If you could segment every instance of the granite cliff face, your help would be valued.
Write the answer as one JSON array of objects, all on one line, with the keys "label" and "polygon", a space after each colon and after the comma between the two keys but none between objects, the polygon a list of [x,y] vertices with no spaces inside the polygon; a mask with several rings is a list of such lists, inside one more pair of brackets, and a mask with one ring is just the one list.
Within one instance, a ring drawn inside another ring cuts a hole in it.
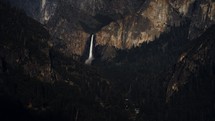
[{"label": "granite cliff face", "polygon": [[141,45],[144,42],[152,41],[156,38],[158,38],[160,34],[168,30],[169,26],[180,26],[180,24],[185,18],[191,21],[189,38],[193,39],[200,35],[206,29],[214,22],[215,10],[214,11],[215,2],[207,1],[177,1],[172,2],[172,1],[163,0],[157,1],[159,0],[151,0],[145,8],[141,8],[144,10],[139,10],[134,14],[127,16],[123,19],[116,22],[112,22],[112,23],[106,26],[100,31],[98,33],[98,43],[105,45],[107,44],[119,48],[129,48]]},{"label": "granite cliff face", "polygon": [[[80,8],[79,2],[69,1],[64,1],[57,4],[54,14],[42,24],[29,17],[21,10],[0,2],[0,18],[1,16],[0,31],[1,38],[0,45],[0,112],[0,120],[18,120],[27,121],[31,120],[38,121],[105,121],[190,121],[214,121],[215,103],[215,85],[214,81],[215,75],[215,37],[215,26],[213,25],[205,31],[205,24],[209,27],[214,21],[208,18],[209,13],[204,21],[197,18],[201,17],[197,10],[201,11],[200,7],[192,10],[196,11],[196,19],[189,12],[192,7],[185,9],[188,6],[200,5],[205,2],[196,1],[196,3],[190,1],[185,5],[186,1],[145,1],[137,8],[133,2],[127,0],[126,4],[131,3],[123,9],[118,8],[121,4],[112,10],[111,14],[106,13],[105,4],[102,4],[104,8],[99,8],[102,2],[100,1],[94,12],[84,13],[92,9]],[[79,60],[80,56],[89,51],[89,37],[92,32],[96,32],[95,59],[94,63],[90,66]],[[52,4],[44,4],[52,1],[41,1],[42,8]],[[90,4],[90,1],[82,1],[84,6]],[[165,24],[157,20],[162,20],[170,24]],[[194,31],[204,32],[202,35],[196,35],[199,33]],[[74,4],[79,7],[71,7],[70,3]],[[115,10],[119,10],[118,14],[114,14]],[[191,40],[190,36],[198,38]],[[100,58],[106,61],[101,61],[96,58]],[[179,5],[185,6],[180,9]],[[38,21],[43,17],[36,18]],[[28,1],[26,5],[32,2]],[[114,3],[117,1],[108,1]],[[142,38],[138,38],[141,34]],[[127,11],[130,8],[134,9]]]},{"label": "granite cliff face", "polygon": [[[174,68],[173,73],[171,76],[169,85],[167,91],[167,101],[170,100],[171,96],[178,92],[182,90],[187,83],[203,83],[201,82],[205,77],[210,80],[207,82],[212,84],[208,87],[212,86],[213,88],[214,68],[214,59],[215,61],[214,54],[214,50],[215,52],[214,45],[214,41],[215,39],[213,35],[213,31],[215,30],[215,26],[213,24],[213,27],[212,27],[205,32],[202,36],[195,40],[196,43],[187,50],[181,54],[179,58],[177,63]],[[198,77],[202,76],[200,75],[208,75],[203,77],[202,77],[198,79]],[[198,80],[198,82],[193,81]]]},{"label": "granite cliff face", "polygon": [[[87,39],[91,33],[96,33],[96,45],[108,46],[112,46],[119,49],[128,48],[139,46],[143,43],[152,41],[156,38],[158,38],[161,33],[169,31],[169,26],[179,26],[184,19],[191,21],[188,38],[193,39],[197,37],[207,29],[210,25],[214,23],[215,11],[215,2],[211,0],[134,0],[136,1],[128,0],[113,1],[97,0],[77,0],[79,1],[72,0],[56,1],[42,0],[33,5],[38,9],[31,10],[26,6],[34,3],[28,1],[24,7],[27,13],[46,25],[48,30],[49,30],[52,37],[57,39],[53,39],[53,43],[57,46],[60,43],[66,45],[61,50],[64,54],[70,56],[73,54],[82,55],[85,49]],[[21,3],[16,1],[10,0],[14,3]]]},{"label": "granite cliff face", "polygon": [[[1,3],[1,19],[2,17],[1,26],[1,30],[0,55],[1,59],[0,63],[2,63],[1,66],[2,73],[16,73],[12,71],[13,69],[18,68],[24,73],[32,78],[36,78],[41,79],[46,81],[51,79],[51,65],[49,57],[50,41],[49,37],[50,38],[49,34],[43,27],[40,23],[36,21],[29,17],[26,17],[23,11],[16,11],[16,9],[11,10],[7,5]],[[41,46],[34,46],[36,45],[40,44],[39,45]],[[13,43],[15,42],[16,44]]]},{"label": "granite cliff face", "polygon": [[[210,120],[214,120],[213,112],[215,111],[215,107],[210,104],[214,104],[214,99],[213,101],[215,90],[214,88],[215,86],[214,80],[215,76],[215,55],[214,57],[215,49],[214,50],[215,43],[215,39],[214,35],[215,27],[214,25],[205,31],[199,38],[195,39],[195,43],[188,46],[189,49],[185,50],[178,59],[178,61],[172,70],[171,75],[166,79],[170,80],[167,88],[166,97],[166,101],[169,105],[169,116],[175,113],[179,113],[182,117],[178,116],[170,116],[170,120],[187,120],[187,117],[183,117],[185,115],[189,112],[189,116],[191,120],[201,120],[198,115],[206,115]],[[205,105],[201,105],[203,101]],[[208,110],[213,109],[210,111]]]}]

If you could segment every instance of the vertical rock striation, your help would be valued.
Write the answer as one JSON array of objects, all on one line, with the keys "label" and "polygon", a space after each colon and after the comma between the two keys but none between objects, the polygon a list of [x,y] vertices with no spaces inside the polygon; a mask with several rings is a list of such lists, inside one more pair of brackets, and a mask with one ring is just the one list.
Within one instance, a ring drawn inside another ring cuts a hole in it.
[{"label": "vertical rock striation", "polygon": [[[51,35],[54,43],[58,46],[58,43],[63,43],[66,47],[61,48],[61,52],[68,56],[75,54],[78,55],[82,55],[84,50],[85,44],[89,33],[97,33],[97,45],[110,46],[121,49],[126,48],[130,48],[139,46],[143,43],[152,41],[164,32],[168,32],[170,26],[180,26],[181,21],[187,20],[190,21],[190,30],[188,38],[193,39],[197,37],[213,24],[215,23],[215,2],[212,0],[132,0],[107,1],[105,0],[70,0],[58,1],[56,0],[52,1],[48,0],[34,1],[25,1],[25,2],[18,0],[19,1],[10,0],[12,4],[24,8],[29,15],[41,22],[45,24]],[[30,4],[33,7],[29,8]]]}]

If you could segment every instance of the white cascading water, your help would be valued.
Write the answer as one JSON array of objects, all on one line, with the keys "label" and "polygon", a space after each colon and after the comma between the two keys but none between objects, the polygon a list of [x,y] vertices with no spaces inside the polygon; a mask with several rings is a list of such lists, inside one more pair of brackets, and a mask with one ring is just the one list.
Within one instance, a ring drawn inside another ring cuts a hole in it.
[{"label": "white cascading water", "polygon": [[85,64],[90,65],[94,59],[93,54],[93,47],[94,35],[92,33],[90,45],[89,56],[87,60],[86,59]]},{"label": "white cascading water", "polygon": [[46,3],[46,0],[42,0],[41,5],[41,12],[44,8]]},{"label": "white cascading water", "polygon": [[41,0],[41,11],[40,9],[42,16],[42,21],[45,22],[49,20],[50,18],[50,16],[48,12],[46,7],[47,7],[46,3],[47,5],[47,1],[45,0]]}]

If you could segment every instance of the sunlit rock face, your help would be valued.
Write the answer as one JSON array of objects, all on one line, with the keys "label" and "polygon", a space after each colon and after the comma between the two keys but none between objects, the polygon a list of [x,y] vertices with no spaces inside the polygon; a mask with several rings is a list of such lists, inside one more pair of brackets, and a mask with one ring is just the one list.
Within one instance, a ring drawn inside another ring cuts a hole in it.
[{"label": "sunlit rock face", "polygon": [[[95,0],[82,0],[78,1],[69,1],[59,2],[57,6],[56,11],[54,16],[50,18],[46,25],[49,30],[51,35],[55,36],[58,40],[65,45],[64,47],[60,49],[61,52],[68,56],[75,55],[82,55],[85,49],[87,39],[88,39],[91,33],[96,33],[96,37],[97,36],[97,32],[101,30],[103,27],[108,25],[112,22],[116,21],[120,21],[122,20],[128,15],[134,14],[137,10],[139,10],[141,6],[144,2],[144,0],[133,0],[135,1],[128,0],[124,1],[124,0],[117,1]],[[95,41],[96,41],[97,45],[101,45],[103,43],[99,36],[101,34],[98,34],[98,36]],[[58,45],[59,41],[55,41],[54,40],[54,45]],[[107,40],[104,40],[104,43],[107,43]],[[118,41],[121,42],[121,40]]]},{"label": "sunlit rock face", "polygon": [[[121,49],[130,48],[139,46],[143,43],[152,41],[160,36],[164,32],[168,32],[168,28],[171,26],[180,26],[181,22],[187,19],[191,23],[190,27],[190,31],[189,38],[193,39],[197,37],[207,29],[214,21],[214,14],[215,16],[214,7],[215,3],[211,1],[187,0],[180,0],[176,1],[168,0],[151,0],[145,1],[140,5],[136,8],[134,7],[132,8],[131,1],[127,1],[127,3],[131,3],[127,6],[123,4],[126,3],[121,1],[115,2],[106,2],[98,1],[82,1],[82,3],[72,1],[71,4],[74,4],[80,8],[78,11],[82,11],[87,16],[78,16],[77,24],[75,26],[79,34],[72,34],[77,32],[75,29],[68,34],[67,33],[69,32],[65,30],[61,35],[67,44],[68,45],[72,45],[66,49],[71,51],[68,53],[74,53],[80,55],[83,53],[85,44],[88,37],[91,32],[96,33],[96,45],[111,46]],[[104,20],[108,19],[109,21],[105,25],[101,19]],[[64,35],[74,35],[73,38]],[[134,1],[133,4],[138,3],[137,1]],[[68,21],[70,24],[75,22]],[[96,15],[103,15],[102,17]],[[56,30],[60,28],[55,27]],[[88,5],[92,5],[91,7]],[[72,42],[72,44],[68,43]],[[69,40],[69,42],[66,41]]]},{"label": "sunlit rock face", "polygon": [[142,11],[137,11],[137,13],[133,15],[133,14],[128,16],[123,19],[113,22],[107,26],[105,26],[102,30],[98,32],[98,44],[114,46],[117,48],[129,48],[138,46],[145,42],[153,41],[157,37],[162,33],[168,30],[168,26],[180,26],[182,20],[187,19],[191,21],[190,32],[189,38],[192,39],[197,37],[203,33],[205,29],[207,29],[214,21],[214,17],[215,13],[214,8],[215,3],[210,1],[186,0],[168,0],[152,0],[144,7]]},{"label": "sunlit rock face", "polygon": [[196,1],[194,0],[168,0],[169,5],[172,7],[178,12],[183,15],[187,15],[189,11],[190,6]]},{"label": "sunlit rock face", "polygon": [[24,2],[19,0],[18,1],[10,0],[14,4],[22,8],[31,16],[45,25],[49,31],[53,39],[53,42],[55,46],[66,45],[58,49],[67,56],[76,55],[82,55],[85,48],[85,44],[91,33],[96,33],[96,45],[110,46],[121,49],[130,48],[139,46],[143,43],[152,41],[160,36],[164,32],[168,32],[169,26],[180,26],[181,21],[187,20],[190,21],[190,29],[188,38],[193,39],[197,37],[215,22],[215,2],[212,0],[113,0],[109,1],[105,0],[64,0],[60,1],[56,0],[52,1],[51,0],[29,1],[25,0]]},{"label": "sunlit rock face", "polygon": [[114,46],[117,48],[129,48],[138,46],[144,42],[148,42],[154,40],[155,37],[159,37],[160,33],[164,31],[167,24],[168,18],[168,4],[164,1],[151,1],[147,6],[146,8],[141,8],[144,10],[141,10],[141,9],[134,14],[128,16],[123,19],[113,22],[109,25],[105,27],[100,31],[98,33],[98,44]]}]

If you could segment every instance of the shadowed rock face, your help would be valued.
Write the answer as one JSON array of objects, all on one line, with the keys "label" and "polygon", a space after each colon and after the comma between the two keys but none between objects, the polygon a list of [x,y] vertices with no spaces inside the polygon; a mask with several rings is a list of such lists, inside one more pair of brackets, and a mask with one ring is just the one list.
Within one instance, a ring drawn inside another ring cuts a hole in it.
[{"label": "shadowed rock face", "polygon": [[214,22],[214,18],[215,14],[214,10],[215,2],[191,1],[182,1],[173,1],[175,2],[163,0],[158,1],[154,0],[155,1],[151,0],[148,4],[144,9],[139,11],[134,14],[127,16],[123,19],[112,23],[106,26],[100,31],[98,33],[98,43],[100,44],[114,46],[117,48],[129,48],[133,47],[138,46],[144,42],[152,41],[162,33],[165,31],[168,31],[169,26],[180,26],[181,21],[186,18],[191,20],[191,23],[189,37],[191,39],[195,38],[201,34],[207,28]]},{"label": "shadowed rock face", "polygon": [[[205,33],[195,40],[195,44],[189,46],[189,47],[179,58],[177,63],[174,67],[172,72],[168,79],[169,81],[166,94],[166,100],[169,107],[167,112],[171,115],[168,120],[188,120],[188,116],[190,120],[204,120],[199,115],[205,116],[211,121],[215,119],[212,112],[215,111],[214,103],[215,105],[214,99],[215,85],[214,81],[215,75],[215,57],[214,55],[215,51],[214,46],[215,48],[215,39],[214,35],[215,31],[215,27],[213,24],[212,27],[208,29]],[[179,114],[175,116],[172,114]]]},{"label": "shadowed rock face", "polygon": [[160,33],[164,32],[168,23],[169,15],[169,11],[168,4],[164,1],[150,1],[148,4],[134,14],[125,17],[125,18],[112,23],[109,25],[105,27],[100,31],[98,33],[98,43],[105,45],[115,46],[117,48],[129,48],[141,45],[143,42],[147,42],[152,41],[157,37],[159,37]]},{"label": "shadowed rock face", "polygon": [[[214,121],[215,104],[214,95],[215,90],[214,80],[215,76],[214,37],[215,31],[214,25],[201,36],[193,40],[188,40],[192,20],[186,19],[180,26],[172,27],[166,32],[162,33],[159,37],[149,43],[143,43],[140,47],[118,50],[111,46],[102,47],[97,43],[95,50],[102,53],[102,59],[107,62],[99,62],[95,51],[95,60],[99,63],[93,63],[91,67],[77,61],[75,54],[73,57],[69,56],[75,49],[81,50],[82,43],[86,40],[78,41],[81,46],[77,45],[75,40],[78,40],[80,36],[90,39],[89,35],[83,32],[82,26],[76,26],[65,19],[58,27],[58,31],[50,36],[47,30],[47,27],[27,16],[21,11],[0,2],[1,15],[0,36],[1,34],[0,49],[0,113],[0,118],[4,118],[20,120],[49,121],[116,121],[185,121],[189,120],[202,121]],[[128,37],[137,40],[139,33],[137,32],[133,33],[129,28],[145,31],[150,30],[150,26],[139,24],[130,26],[129,21],[133,20],[140,24],[142,20],[147,24],[152,24],[153,18],[140,18],[137,16],[134,20],[131,15],[120,20],[116,20],[120,23],[123,19],[125,25],[122,29],[132,33],[127,37],[125,33],[122,39],[127,40]],[[71,36],[76,39],[68,41],[61,39]],[[125,48],[130,44],[124,43],[118,45]],[[98,32],[95,41],[99,41],[100,36]],[[74,28],[68,28],[69,25],[74,26]],[[115,24],[116,28],[122,26]],[[113,33],[115,37],[119,33]],[[65,32],[69,30],[72,34]],[[104,26],[103,30],[107,31]],[[49,22],[49,26],[53,25]]]},{"label": "shadowed rock face", "polygon": [[[116,0],[107,1],[105,0],[71,0],[57,1],[43,0],[38,2],[34,1],[30,2],[16,1],[10,0],[15,5],[25,9],[27,13],[46,25],[50,33],[53,38],[60,38],[56,41],[62,40],[59,42],[67,46],[61,51],[66,55],[70,56],[73,54],[81,55],[83,54],[86,41],[90,33],[96,33],[97,37],[97,45],[109,46],[113,46],[120,49],[140,46],[143,43],[152,41],[162,33],[168,30],[170,26],[180,26],[181,21],[185,19],[191,20],[189,38],[193,39],[197,37],[215,21],[215,1],[199,0]],[[30,4],[34,7],[29,8]],[[52,41],[56,44],[58,42]]]},{"label": "shadowed rock face", "polygon": [[[49,34],[46,29],[44,29],[42,25],[38,22],[29,17],[26,17],[26,16],[23,11],[17,11],[19,10],[9,8],[7,5],[1,3],[1,29],[0,55],[2,63],[4,66],[5,73],[14,73],[9,71],[15,68],[20,67],[20,71],[24,71],[25,74],[30,75],[30,77],[45,80],[50,80],[51,71],[50,66],[49,51],[50,47]],[[39,45],[37,44],[42,45],[39,47],[34,45]]]},{"label": "shadowed rock face", "polygon": [[[74,61],[72,57],[66,57],[61,53],[60,48],[54,48],[50,42],[49,44],[50,37],[48,31],[40,23],[25,15],[22,11],[12,8],[8,5],[0,2],[0,10],[1,24],[0,33],[1,37],[0,46],[0,108],[0,116],[2,121],[18,120],[27,121],[31,120],[38,121],[59,121],[63,120],[67,121],[76,120],[76,116],[80,120],[102,120],[106,114],[102,111],[102,116],[97,116],[106,104],[100,101],[108,98],[110,92],[108,88],[110,84],[108,80],[99,77],[97,69],[86,66],[78,62]],[[102,90],[94,87],[95,85],[102,86]],[[101,108],[94,113],[94,107],[99,107]],[[118,116],[114,116],[110,119],[121,118]],[[127,117],[124,113],[121,113],[126,116],[121,119]],[[86,109],[85,104],[88,105]],[[100,79],[101,83],[98,83]],[[102,95],[103,99],[100,99]],[[65,102],[60,102],[64,100]]]},{"label": "shadowed rock face", "polygon": [[204,75],[208,75],[207,79],[205,79],[209,81],[207,82],[212,84],[211,86],[213,87],[214,82],[212,81],[214,77],[214,65],[215,55],[214,57],[215,49],[214,50],[215,42],[215,38],[213,35],[215,30],[215,26],[214,25],[204,33],[201,37],[196,40],[194,46],[190,46],[190,49],[187,51],[182,53],[178,60],[178,61],[175,67],[172,75],[170,81],[167,91],[167,101],[169,101],[173,95],[181,90],[183,90],[183,88],[187,83],[191,83],[193,81],[197,81],[201,84],[203,80],[201,80],[205,78],[200,76]]}]

